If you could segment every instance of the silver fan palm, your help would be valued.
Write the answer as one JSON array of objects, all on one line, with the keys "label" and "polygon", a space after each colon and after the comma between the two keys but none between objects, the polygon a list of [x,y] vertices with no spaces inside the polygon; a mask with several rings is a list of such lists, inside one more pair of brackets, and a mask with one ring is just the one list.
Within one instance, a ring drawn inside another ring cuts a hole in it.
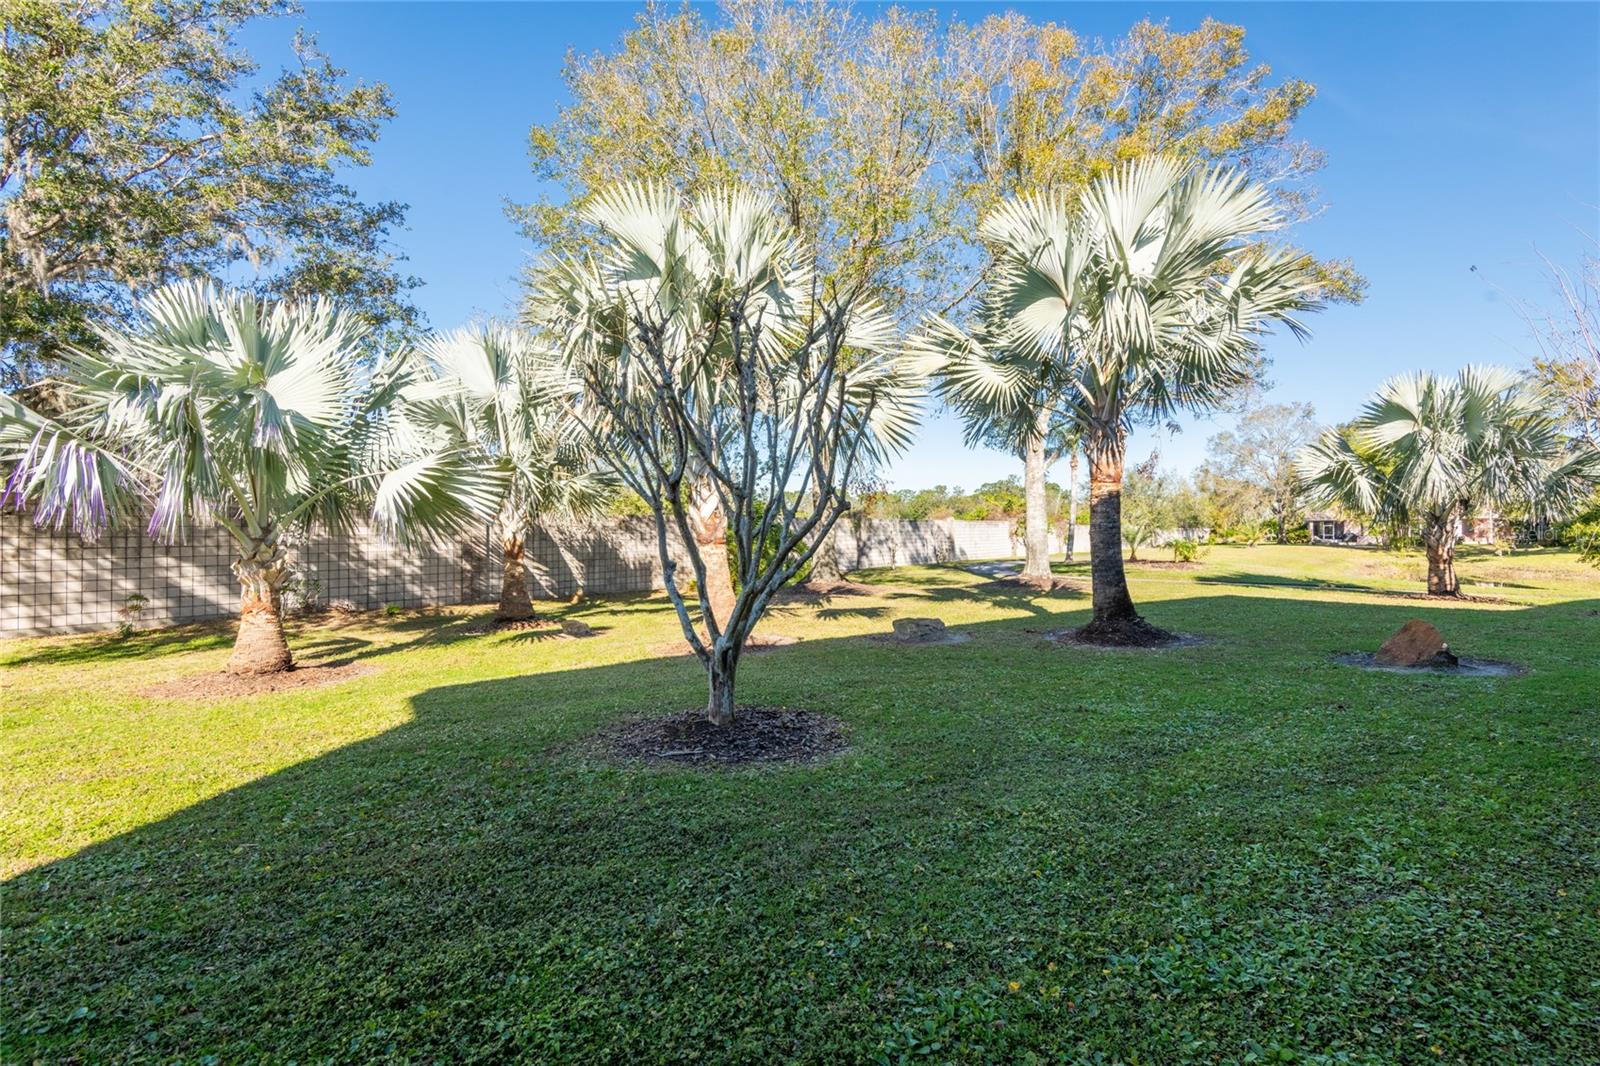
[{"label": "silver fan palm", "polygon": [[131,331],[102,330],[100,351],[76,351],[67,359],[67,413],[51,419],[8,399],[0,407],[0,449],[10,469],[3,501],[32,509],[36,522],[91,535],[148,505],[150,535],[166,542],[179,541],[193,523],[214,522],[229,534],[238,552],[233,568],[241,585],[241,622],[229,669],[246,673],[272,672],[293,666],[282,625],[281,588],[289,573],[288,539],[314,525],[342,528],[370,509],[375,523],[410,539],[451,533],[471,518],[493,514],[504,478],[449,449],[417,450],[396,436],[385,413],[410,372],[408,357],[400,356],[363,374],[357,344],[365,327],[324,300],[272,303],[202,283],[185,283],[162,289],[140,303],[141,318]]},{"label": "silver fan palm", "polygon": [[1027,426],[1027,413],[1047,410],[1078,430],[1089,460],[1094,617],[1080,635],[1109,642],[1145,641],[1165,636],[1140,619],[1129,594],[1121,556],[1120,501],[1127,433],[1134,421],[1166,419],[1179,410],[1204,410],[1225,400],[1256,375],[1262,334],[1277,323],[1303,335],[1296,313],[1315,306],[1313,279],[1298,257],[1260,247],[1260,240],[1284,223],[1267,190],[1227,168],[1187,169],[1173,158],[1155,157],[1136,161],[1095,182],[1078,201],[1044,193],[1005,201],[983,221],[981,231],[995,257],[970,330],[934,318],[922,334],[921,348],[944,359],[943,392],[971,423],[998,421]]},{"label": "silver fan palm", "polygon": [[1481,507],[1521,504],[1538,518],[1559,519],[1578,510],[1600,482],[1600,451],[1565,437],[1549,399],[1535,385],[1505,368],[1468,366],[1451,379],[1423,371],[1391,378],[1375,393],[1346,433],[1330,429],[1298,455],[1295,469],[1315,501],[1341,505],[1382,522],[1419,527],[1428,560],[1427,592],[1436,595],[1459,595],[1454,556],[1462,521],[1471,519]]}]

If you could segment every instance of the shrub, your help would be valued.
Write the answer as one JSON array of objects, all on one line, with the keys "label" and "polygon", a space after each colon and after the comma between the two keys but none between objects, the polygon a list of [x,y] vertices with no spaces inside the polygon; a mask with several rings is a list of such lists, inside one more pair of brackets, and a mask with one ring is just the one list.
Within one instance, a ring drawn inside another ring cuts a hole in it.
[{"label": "shrub", "polygon": [[1192,562],[1197,561],[1200,555],[1200,546],[1196,541],[1187,539],[1174,540],[1171,545],[1175,562]]}]

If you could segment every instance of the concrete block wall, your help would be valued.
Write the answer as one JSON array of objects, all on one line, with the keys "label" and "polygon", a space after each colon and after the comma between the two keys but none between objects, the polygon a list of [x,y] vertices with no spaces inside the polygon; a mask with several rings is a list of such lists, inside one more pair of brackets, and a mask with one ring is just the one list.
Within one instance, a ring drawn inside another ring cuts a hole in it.
[{"label": "concrete block wall", "polygon": [[[36,529],[24,516],[0,513],[0,638],[115,628],[131,593],[146,597],[139,624],[159,626],[232,616],[239,605],[231,542],[219,529],[197,527],[180,545],[158,545],[134,527],[87,542],[72,534]],[[346,534],[315,534],[292,550],[297,575],[322,603],[344,602],[358,609],[491,602],[498,597],[501,575],[500,540],[492,526],[464,540],[409,549],[362,529]],[[664,579],[652,520],[627,517],[593,525],[552,524],[535,528],[529,536],[526,558],[535,597],[565,599],[581,590],[593,596],[659,590]],[[1021,552],[1008,523],[946,520],[910,522],[877,520],[843,521],[836,527],[835,549],[843,569],[1013,557]],[[669,537],[670,550],[681,554],[681,540]],[[691,573],[684,561],[679,574]]]}]

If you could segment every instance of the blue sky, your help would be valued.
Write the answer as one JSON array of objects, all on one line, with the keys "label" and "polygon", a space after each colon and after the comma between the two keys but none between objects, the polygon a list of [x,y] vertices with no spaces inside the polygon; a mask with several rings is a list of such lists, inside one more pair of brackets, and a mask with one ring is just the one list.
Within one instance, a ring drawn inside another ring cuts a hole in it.
[{"label": "blue sky", "polygon": [[[1328,210],[1299,231],[1298,239],[1321,256],[1349,256],[1371,282],[1364,304],[1330,309],[1312,319],[1312,340],[1272,339],[1272,400],[1310,401],[1325,422],[1346,419],[1386,376],[1412,367],[1451,371],[1469,362],[1525,363],[1529,347],[1521,321],[1504,294],[1537,300],[1548,294],[1536,254],[1572,264],[1600,232],[1600,4],[1067,4],[935,4],[937,11],[970,19],[1008,7],[1094,35],[1114,36],[1145,15],[1188,29],[1209,15],[1245,26],[1248,50],[1278,75],[1305,78],[1320,89],[1297,131],[1329,156],[1318,182]],[[503,214],[504,199],[529,199],[537,189],[526,163],[528,126],[550,120],[565,97],[559,71],[566,53],[611,49],[631,24],[640,5],[629,3],[309,3],[301,15],[251,27],[245,43],[269,67],[282,63],[295,25],[305,26],[352,76],[389,83],[399,114],[385,130],[371,166],[347,177],[365,197],[410,203],[409,226],[397,243],[425,284],[417,299],[436,329],[511,310],[530,249]],[[894,486],[974,485],[1021,471],[1014,457],[962,447],[959,423],[938,414],[926,423],[918,444],[886,472]],[[1185,421],[1181,434],[1140,427],[1129,444],[1132,458],[1160,449],[1164,464],[1187,472],[1204,458],[1206,438],[1229,423],[1222,418]]]}]

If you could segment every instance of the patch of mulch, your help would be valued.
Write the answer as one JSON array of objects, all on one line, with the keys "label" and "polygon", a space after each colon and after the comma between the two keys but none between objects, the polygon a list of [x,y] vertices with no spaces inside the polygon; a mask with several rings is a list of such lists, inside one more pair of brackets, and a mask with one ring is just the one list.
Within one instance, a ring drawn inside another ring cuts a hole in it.
[{"label": "patch of mulch", "polygon": [[190,675],[140,689],[140,695],[157,698],[208,701],[245,697],[268,693],[321,687],[346,681],[374,672],[371,665],[359,662],[347,662],[342,664],[298,666],[286,671],[260,675],[219,672]]},{"label": "patch of mulch", "polygon": [[[757,633],[747,638],[743,650],[744,655],[757,655],[767,653],[777,649],[794,645],[800,642],[801,638],[784,635],[770,635]],[[656,657],[669,657],[694,656],[694,651],[688,642],[679,640],[652,645],[646,649],[649,654]]]},{"label": "patch of mulch", "polygon": [[1167,650],[1194,647],[1208,643],[1207,638],[1192,634],[1168,632],[1141,620],[1136,624],[1122,624],[1110,630],[1093,631],[1087,626],[1061,630],[1047,631],[1042,635],[1054,643],[1063,645],[1113,649],[1148,650]]},{"label": "patch of mulch", "polygon": [[849,742],[844,726],[835,718],[801,709],[755,706],[738,708],[733,723],[719,727],[707,721],[703,707],[664,717],[627,719],[605,727],[579,742],[580,748],[615,761],[706,768],[775,764],[814,764],[845,750]]},{"label": "patch of mulch", "polygon": [[1124,560],[1124,566],[1146,569],[1183,570],[1185,571],[1201,569],[1204,564],[1197,561],[1146,560]]},{"label": "patch of mulch", "polygon": [[1455,677],[1507,677],[1520,676],[1526,673],[1526,667],[1511,662],[1470,657],[1458,657],[1456,664],[1428,663],[1417,666],[1402,666],[1388,665],[1377,662],[1375,653],[1367,652],[1338,653],[1332,658],[1338,663],[1374,671],[1391,673]]},{"label": "patch of mulch", "polygon": [[1031,592],[1041,595],[1055,595],[1078,596],[1087,595],[1089,586],[1077,578],[1054,576],[1047,581],[1043,579],[1025,579],[1019,576],[999,578],[974,586],[975,591],[990,593],[1013,593],[1019,591]]}]

